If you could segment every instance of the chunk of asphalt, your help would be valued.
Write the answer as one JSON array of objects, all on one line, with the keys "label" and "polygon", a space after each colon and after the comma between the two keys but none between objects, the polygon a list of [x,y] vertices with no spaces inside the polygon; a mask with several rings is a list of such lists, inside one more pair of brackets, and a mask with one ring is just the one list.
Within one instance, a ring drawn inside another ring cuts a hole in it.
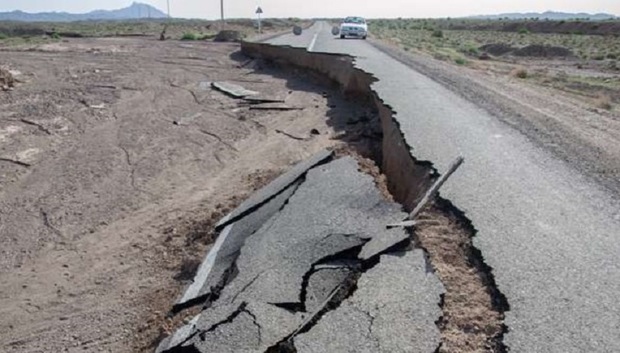
[{"label": "chunk of asphalt", "polygon": [[174,334],[165,338],[158,346],[155,353],[162,353],[172,348],[180,345],[187,341],[196,330],[195,329],[197,323],[200,317],[200,314],[198,314],[187,324],[178,329]]},{"label": "chunk of asphalt", "polygon": [[248,90],[241,86],[233,83],[223,81],[225,82],[212,82],[211,85],[213,88],[226,94],[234,98],[239,98],[239,99],[243,98],[247,96],[258,95],[259,92]]},{"label": "chunk of asphalt", "polygon": [[[298,172],[275,184],[288,186],[305,173],[305,178],[281,209],[245,240],[234,263],[237,273],[222,289],[218,298],[202,312],[189,339],[182,346],[195,351],[262,351],[283,341],[296,332],[309,312],[318,312],[328,301],[319,302],[331,288],[340,287],[335,283],[342,283],[344,267],[348,270],[360,262],[359,255],[369,243],[365,256],[386,252],[404,236],[403,230],[395,230],[396,237],[386,233],[385,224],[396,222],[406,216],[397,205],[384,199],[370,176],[360,172],[357,162],[348,156],[326,164],[316,165],[332,156],[329,152],[315,157],[313,162],[297,168]],[[254,209],[279,192],[258,191],[264,195],[245,209]],[[341,271],[322,269],[320,275],[312,276],[319,266],[333,267],[343,263]],[[402,283],[383,282],[379,277],[378,286],[405,287]],[[401,280],[406,281],[402,274],[410,271],[396,271]],[[433,298],[438,312],[438,298]],[[397,291],[397,297],[408,298]],[[339,329],[344,336],[350,333]],[[248,213],[240,210],[241,216]],[[176,352],[177,346],[169,349]],[[231,219],[240,220],[238,215]]]},{"label": "chunk of asphalt", "polygon": [[208,353],[215,352],[222,353],[253,352],[259,352],[262,339],[261,336],[261,327],[256,324],[251,313],[246,311],[242,311],[228,323],[223,324],[211,331],[200,334],[196,339],[192,340],[192,344],[197,351]]},{"label": "chunk of asphalt", "polygon": [[306,173],[310,169],[321,163],[325,162],[333,156],[333,152],[326,150],[322,150],[309,158],[297,164],[287,172],[277,178],[266,186],[254,193],[238,207],[226,216],[216,224],[216,229],[221,229],[256,208],[276,195],[293,183]]},{"label": "chunk of asphalt", "polygon": [[[384,200],[371,177],[358,171],[358,165],[354,159],[346,157],[329,163],[315,167],[308,172],[304,181],[283,209],[273,217],[251,237],[247,239],[236,262],[238,274],[221,292],[220,300],[227,302],[254,300],[276,304],[300,304],[303,279],[313,266],[326,259],[335,260],[334,255],[357,249],[354,256],[369,244],[374,244],[366,252],[366,256],[388,249],[408,236],[400,229],[386,231],[385,224],[401,219],[405,216],[396,204]],[[395,238],[390,234],[399,234]]]},{"label": "chunk of asphalt", "polygon": [[[240,301],[255,300],[275,304],[286,304],[303,306],[301,298],[304,276],[312,270],[313,263],[347,250],[362,246],[366,240],[354,236],[342,235],[336,235],[319,239],[315,242],[308,242],[296,244],[292,241],[289,249],[294,252],[287,257],[277,253],[281,248],[268,254],[264,252],[258,256],[239,257],[237,264],[239,274],[222,293],[222,300]],[[265,246],[281,247],[286,244],[282,242],[273,242],[263,239]],[[247,249],[253,248],[249,243]]]},{"label": "chunk of asphalt", "polygon": [[258,207],[255,211],[227,226],[221,231],[215,243],[208,253],[200,266],[194,279],[172,309],[174,313],[197,302],[201,302],[220,288],[226,281],[225,277],[229,274],[242,246],[247,238],[257,230],[283,206],[299,186],[299,180],[290,185],[283,191],[267,202]]},{"label": "chunk of asphalt", "polygon": [[244,97],[243,100],[251,104],[275,103],[285,103],[285,99],[259,96],[247,96],[249,97]]},{"label": "chunk of asphalt", "polygon": [[435,275],[427,271],[426,261],[422,249],[396,254],[382,255],[378,264],[363,274],[358,281],[356,292],[335,310],[325,314],[318,323],[306,332],[294,337],[294,344],[298,353],[383,352],[435,352],[440,342],[440,333],[435,322],[442,314],[438,304],[444,288]]},{"label": "chunk of asphalt", "polygon": [[[210,308],[205,310],[201,316],[202,318],[196,326],[195,334],[180,346],[187,348],[192,347],[194,351],[203,352],[263,352],[269,347],[279,342],[286,333],[294,330],[303,320],[302,314],[295,313],[269,304],[254,302],[243,303],[232,311],[229,316],[222,320],[221,313],[225,311],[220,308]],[[230,305],[226,309],[231,310]],[[213,316],[219,320],[213,320]]]},{"label": "chunk of asphalt", "polygon": [[340,268],[334,268],[317,270],[310,275],[306,291],[305,308],[307,312],[315,312],[321,309],[326,299],[352,275],[353,271],[345,266]]}]

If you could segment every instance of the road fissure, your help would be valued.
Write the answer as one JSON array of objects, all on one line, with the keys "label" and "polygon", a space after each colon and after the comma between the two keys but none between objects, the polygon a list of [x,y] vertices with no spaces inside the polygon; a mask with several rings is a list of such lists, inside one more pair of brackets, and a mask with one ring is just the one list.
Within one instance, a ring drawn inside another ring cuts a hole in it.
[{"label": "road fissure", "polygon": [[[505,313],[510,307],[495,283],[491,268],[485,264],[483,254],[471,244],[476,231],[463,213],[444,199],[426,207],[422,213],[423,217],[422,225],[413,231],[414,245],[427,253],[430,265],[447,289],[441,304],[443,314],[437,325],[442,335],[442,341],[437,351],[441,353],[456,352],[506,352],[502,340],[507,328],[503,322]],[[256,43],[243,43],[242,48],[246,55],[274,63],[283,68],[302,68],[324,76],[340,85],[342,93],[376,109],[379,115],[382,133],[380,158],[374,158],[385,176],[386,187],[394,199],[403,205],[406,210],[411,211],[439,176],[431,161],[418,161],[412,155],[412,148],[406,142],[398,124],[394,118],[395,112],[372,90],[371,84],[377,80],[369,74],[355,67],[353,58],[348,56],[309,52],[304,49],[285,47]]]}]

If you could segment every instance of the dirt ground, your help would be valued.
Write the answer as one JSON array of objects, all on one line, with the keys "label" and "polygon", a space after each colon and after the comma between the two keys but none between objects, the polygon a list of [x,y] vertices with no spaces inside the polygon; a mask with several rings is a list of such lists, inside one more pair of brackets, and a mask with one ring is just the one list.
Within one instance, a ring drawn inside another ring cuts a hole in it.
[{"label": "dirt ground", "polygon": [[[356,124],[355,120],[367,112],[329,90],[275,71],[241,56],[237,44],[126,39],[76,39],[23,50],[13,48],[0,51],[0,65],[10,68],[20,83],[12,91],[0,92],[0,336],[2,350],[24,352],[150,352],[162,336],[171,330],[172,321],[165,318],[168,308],[190,278],[212,239],[210,226],[249,194],[295,163],[321,149],[340,144],[344,130]],[[287,111],[256,111],[209,87],[209,82],[227,80],[269,96],[286,99],[286,104],[304,109]]]}]

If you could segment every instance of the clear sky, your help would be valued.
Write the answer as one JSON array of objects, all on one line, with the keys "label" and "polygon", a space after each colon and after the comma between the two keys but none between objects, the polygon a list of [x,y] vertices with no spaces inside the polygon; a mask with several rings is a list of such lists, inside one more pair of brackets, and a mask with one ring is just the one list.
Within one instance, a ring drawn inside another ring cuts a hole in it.
[{"label": "clear sky", "polygon": [[[257,4],[263,8],[265,17],[337,17],[356,15],[372,18],[385,17],[455,17],[480,14],[492,14],[508,12],[542,12],[548,10],[567,12],[604,12],[620,15],[620,0],[425,0],[264,0],[224,0],[226,17],[253,17]],[[27,12],[60,11],[79,13],[99,9],[115,9],[131,5],[131,0],[0,0],[0,11],[22,10]],[[199,18],[218,18],[220,0],[170,0],[172,17]],[[142,0],[142,2],[153,5],[166,12],[166,0]]]}]

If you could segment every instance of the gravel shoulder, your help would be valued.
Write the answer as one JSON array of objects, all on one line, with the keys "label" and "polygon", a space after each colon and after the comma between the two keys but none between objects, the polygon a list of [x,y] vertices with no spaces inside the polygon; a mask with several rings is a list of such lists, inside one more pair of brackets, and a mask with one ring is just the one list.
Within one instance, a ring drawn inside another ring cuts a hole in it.
[{"label": "gravel shoulder", "polygon": [[[76,39],[22,50],[18,47],[3,50],[1,63],[21,72],[18,86],[0,95],[0,164],[0,332],[0,345],[19,352],[100,351],[104,352],[151,351],[160,338],[171,331],[175,323],[165,317],[168,308],[192,276],[202,256],[212,241],[212,224],[251,193],[294,164],[324,148],[339,144],[340,131],[348,118],[365,114],[359,107],[300,77],[293,78],[240,56],[237,44],[164,42],[148,39]],[[208,81],[230,81],[270,97],[285,99],[287,105],[304,108],[292,110],[253,110],[234,99],[208,88]]]}]

